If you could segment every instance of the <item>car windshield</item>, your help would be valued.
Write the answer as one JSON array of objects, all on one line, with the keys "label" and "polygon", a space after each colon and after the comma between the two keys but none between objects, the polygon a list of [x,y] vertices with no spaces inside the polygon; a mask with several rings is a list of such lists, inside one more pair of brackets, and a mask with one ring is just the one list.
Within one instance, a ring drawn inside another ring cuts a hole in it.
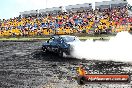
[{"label": "car windshield", "polygon": [[75,40],[75,37],[71,36],[65,36],[67,37],[62,37],[62,39],[66,42],[71,42]]}]

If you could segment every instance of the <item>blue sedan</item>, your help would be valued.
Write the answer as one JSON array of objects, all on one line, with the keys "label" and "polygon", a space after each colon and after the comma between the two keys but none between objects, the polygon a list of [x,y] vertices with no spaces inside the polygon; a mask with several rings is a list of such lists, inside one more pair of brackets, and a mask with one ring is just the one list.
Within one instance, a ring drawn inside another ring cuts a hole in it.
[{"label": "blue sedan", "polygon": [[79,41],[79,39],[75,36],[64,35],[61,35],[57,36],[53,36],[47,41],[42,44],[42,49],[44,53],[51,51],[49,52],[55,52],[56,53],[61,57],[65,56],[64,55],[64,54],[68,55],[72,54],[70,53],[73,49],[73,48],[71,44],[72,42]]}]

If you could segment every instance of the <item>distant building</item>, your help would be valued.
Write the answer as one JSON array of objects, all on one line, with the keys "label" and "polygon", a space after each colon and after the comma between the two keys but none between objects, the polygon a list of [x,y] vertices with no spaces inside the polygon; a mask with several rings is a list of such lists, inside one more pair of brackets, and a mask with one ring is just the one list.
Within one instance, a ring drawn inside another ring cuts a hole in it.
[{"label": "distant building", "polygon": [[[71,5],[65,6],[55,7],[43,9],[38,10],[34,10],[28,11],[20,12],[21,17],[32,16],[38,16],[45,15],[46,16],[48,14],[56,15],[60,12],[68,12],[72,11],[73,12],[77,12],[78,10],[81,11],[89,9],[92,9],[92,3],[83,3],[85,4],[81,4]],[[113,0],[109,1],[97,2],[95,2],[95,9],[100,8],[100,9],[111,8],[120,6],[121,7],[128,5],[128,4],[127,0]]]},{"label": "distant building", "polygon": [[79,4],[66,6],[66,10],[69,11],[75,11],[75,12],[79,10],[83,10],[92,9],[92,3],[85,3],[83,4]]},{"label": "distant building", "polygon": [[102,9],[108,8],[119,7],[119,6],[122,7],[127,5],[128,4],[127,0],[110,0],[112,1],[107,1],[99,2],[95,2],[95,9],[99,8]]},{"label": "distant building", "polygon": [[50,13],[54,15],[58,14],[58,12],[66,12],[73,11],[74,12],[75,11],[87,9],[92,9],[92,3],[85,3],[83,4],[79,4],[66,6],[64,7],[65,6],[55,7],[49,8],[37,10],[33,10],[29,11],[20,12],[21,17],[32,16],[37,15],[40,16],[38,15],[43,15],[50,14]]},{"label": "distant building", "polygon": [[60,6],[61,10],[61,12],[67,12],[66,8],[64,7],[66,6]]},{"label": "distant building", "polygon": [[38,10],[30,10],[32,11],[28,11],[20,12],[21,17],[32,16],[37,16],[38,14]]},{"label": "distant building", "polygon": [[44,15],[52,13],[53,14],[57,14],[60,10],[61,12],[61,8],[59,7],[54,7],[50,8],[42,9],[39,10],[39,14]]}]

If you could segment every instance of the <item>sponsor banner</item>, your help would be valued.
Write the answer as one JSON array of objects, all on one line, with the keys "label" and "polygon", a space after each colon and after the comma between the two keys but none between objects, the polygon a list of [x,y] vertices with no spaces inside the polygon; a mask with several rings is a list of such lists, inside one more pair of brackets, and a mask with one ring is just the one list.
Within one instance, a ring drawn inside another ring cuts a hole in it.
[{"label": "sponsor banner", "polygon": [[130,82],[131,80],[130,75],[124,74],[126,75],[118,74],[107,74],[109,75],[101,74],[90,74],[83,76],[85,77],[87,82]]}]

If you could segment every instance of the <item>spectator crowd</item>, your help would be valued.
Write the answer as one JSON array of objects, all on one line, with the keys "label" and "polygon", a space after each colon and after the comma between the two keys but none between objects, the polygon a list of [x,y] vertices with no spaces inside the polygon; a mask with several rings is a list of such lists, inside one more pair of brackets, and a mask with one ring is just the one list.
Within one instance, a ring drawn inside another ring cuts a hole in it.
[{"label": "spectator crowd", "polygon": [[69,12],[58,13],[57,15],[54,15],[51,13],[47,15],[41,15],[41,14],[36,16],[20,17],[11,18],[6,20],[7,19],[0,20],[0,37],[7,36],[31,36],[44,35],[63,34],[83,33],[90,33],[111,32],[109,33],[124,31],[129,31],[131,27],[132,19],[128,14],[128,11],[126,6],[122,7],[117,7],[113,8],[89,10],[87,9],[81,10],[74,12],[71,11]]}]

